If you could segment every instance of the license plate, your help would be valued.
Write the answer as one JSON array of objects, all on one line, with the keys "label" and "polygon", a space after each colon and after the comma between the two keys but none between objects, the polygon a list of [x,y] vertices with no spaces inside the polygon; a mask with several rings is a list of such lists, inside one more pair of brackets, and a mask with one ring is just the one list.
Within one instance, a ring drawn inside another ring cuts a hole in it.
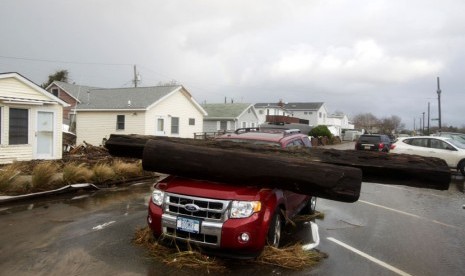
[{"label": "license plate", "polygon": [[364,146],[364,149],[368,149],[367,150],[371,148],[370,146]]},{"label": "license plate", "polygon": [[178,217],[177,220],[177,230],[179,230],[192,233],[199,233],[200,231],[200,221],[198,220],[187,218],[182,217]]}]

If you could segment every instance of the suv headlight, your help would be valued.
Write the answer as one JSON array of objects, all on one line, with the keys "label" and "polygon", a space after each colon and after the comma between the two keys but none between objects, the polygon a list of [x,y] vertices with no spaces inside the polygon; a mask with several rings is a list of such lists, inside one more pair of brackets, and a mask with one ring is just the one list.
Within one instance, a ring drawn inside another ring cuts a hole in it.
[{"label": "suv headlight", "polygon": [[230,217],[233,218],[245,218],[249,217],[254,213],[259,212],[261,209],[261,202],[259,201],[233,201],[231,207],[231,213]]},{"label": "suv headlight", "polygon": [[157,189],[155,189],[152,193],[151,199],[154,204],[160,206],[163,204],[164,194],[165,194],[164,191]]}]

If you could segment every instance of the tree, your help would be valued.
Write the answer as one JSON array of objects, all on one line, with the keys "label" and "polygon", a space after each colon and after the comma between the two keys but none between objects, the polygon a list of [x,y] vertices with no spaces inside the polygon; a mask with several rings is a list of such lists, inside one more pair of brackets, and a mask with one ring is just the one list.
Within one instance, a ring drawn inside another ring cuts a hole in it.
[{"label": "tree", "polygon": [[369,132],[373,132],[375,127],[379,127],[379,119],[371,113],[362,113],[364,114],[359,114],[354,117],[353,120],[356,129],[364,129]]},{"label": "tree", "polygon": [[403,124],[401,124],[401,119],[399,116],[393,115],[391,117],[387,117],[380,120],[380,125],[379,130],[381,133],[390,134],[394,132],[396,133],[400,131],[401,128],[403,128]]},{"label": "tree", "polygon": [[47,87],[54,81],[60,81],[68,83],[69,74],[68,70],[63,69],[65,70],[63,70],[59,70],[55,72],[55,73],[48,76],[48,81],[43,83],[41,86],[41,87],[45,89]]}]

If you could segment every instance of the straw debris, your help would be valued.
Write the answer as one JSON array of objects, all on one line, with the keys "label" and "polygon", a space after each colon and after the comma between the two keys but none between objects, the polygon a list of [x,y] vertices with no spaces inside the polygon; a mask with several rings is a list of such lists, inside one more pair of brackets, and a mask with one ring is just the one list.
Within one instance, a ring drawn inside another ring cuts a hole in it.
[{"label": "straw debris", "polygon": [[[227,269],[223,260],[218,258],[214,258],[203,254],[187,245],[187,250],[182,250],[174,243],[175,247],[169,247],[162,245],[154,239],[149,227],[145,227],[137,230],[134,237],[133,242],[138,245],[143,246],[148,249],[149,255],[167,265],[179,268],[185,268],[201,270],[206,270],[209,272],[221,272]],[[327,255],[318,251],[304,251],[301,244],[297,243],[283,248],[277,248],[269,246],[265,247],[261,255],[257,258],[247,262],[253,264],[271,265],[287,269],[296,270],[300,270],[312,267],[319,263],[322,259],[327,258]]]}]

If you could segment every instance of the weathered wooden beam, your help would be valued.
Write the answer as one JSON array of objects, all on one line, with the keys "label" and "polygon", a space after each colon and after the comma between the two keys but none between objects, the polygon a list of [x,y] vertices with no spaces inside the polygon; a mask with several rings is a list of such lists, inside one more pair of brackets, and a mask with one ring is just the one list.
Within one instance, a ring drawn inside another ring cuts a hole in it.
[{"label": "weathered wooden beam", "polygon": [[310,195],[345,202],[354,202],[358,200],[360,194],[362,174],[359,169],[316,162],[307,161],[287,156],[271,156],[267,154],[230,150],[178,143],[170,141],[158,140],[148,140],[144,147],[142,162],[144,170],[153,171],[197,179],[202,179],[239,185],[273,187],[293,191],[297,193]]},{"label": "weathered wooden beam", "polygon": [[214,140],[199,140],[180,138],[173,138],[143,135],[111,135],[106,145],[111,155],[142,158],[143,149],[147,141],[151,139],[169,141],[176,143],[201,146],[208,148],[227,149],[235,151],[244,152],[267,154],[274,156],[285,156],[303,160],[324,163],[341,166],[348,166],[361,169],[363,173],[363,181],[395,185],[401,185],[442,190],[447,190],[451,181],[451,172],[444,160],[436,158],[411,155],[375,152],[348,150],[339,150],[323,148],[318,148],[291,150],[285,150],[277,148],[271,148],[244,143],[238,143],[226,141]]}]

